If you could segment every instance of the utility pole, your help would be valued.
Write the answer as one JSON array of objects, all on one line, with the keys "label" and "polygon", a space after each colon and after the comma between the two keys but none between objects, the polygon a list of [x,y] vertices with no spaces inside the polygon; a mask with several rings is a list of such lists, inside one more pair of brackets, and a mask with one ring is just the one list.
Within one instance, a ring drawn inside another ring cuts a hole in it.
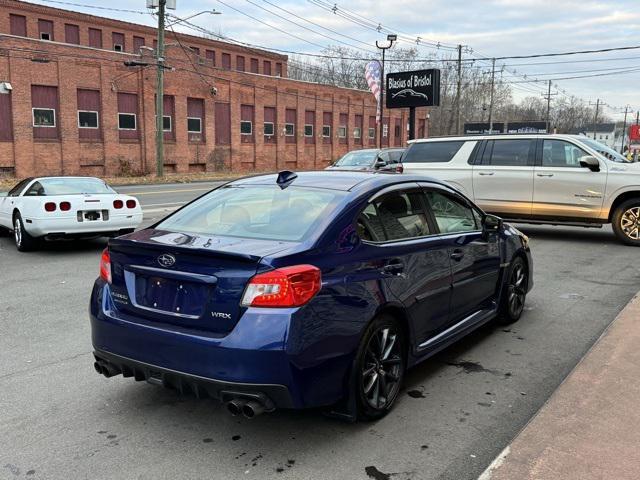
[{"label": "utility pole", "polygon": [[157,75],[156,98],[156,176],[162,177],[164,173],[164,156],[163,105],[164,89],[165,35],[165,12],[166,0],[158,0],[158,30],[156,59],[157,61]]},{"label": "utility pole", "polygon": [[627,123],[627,117],[628,113],[631,113],[631,110],[629,106],[626,106],[625,109],[624,113],[624,117],[622,133],[622,137],[621,148],[620,153],[623,154],[624,152],[625,143],[625,139]]},{"label": "utility pole", "polygon": [[461,91],[461,87],[462,77],[461,79],[462,71],[462,50],[463,46],[459,43],[458,48],[457,73],[457,77],[456,104],[456,135],[461,135],[460,128],[460,105]]},{"label": "utility pole", "polygon": [[493,130],[493,108],[494,92],[495,70],[495,58],[492,59],[491,82],[490,98],[489,109],[489,134],[492,134]]},{"label": "utility pole", "polygon": [[385,46],[380,45],[376,39],[376,47],[382,51],[381,76],[380,82],[379,109],[380,122],[379,125],[379,148],[382,148],[383,142],[382,138],[383,136],[383,127],[384,123],[383,112],[384,95],[386,86],[384,70],[385,64],[385,51],[392,47],[393,43],[397,40],[397,35],[393,34],[387,35],[387,40],[389,44]]},{"label": "utility pole", "polygon": [[593,137],[594,141],[596,139],[597,121],[599,112],[599,108],[601,103],[599,98],[598,98],[595,104],[591,103],[588,104],[591,105],[595,105],[595,111],[594,122],[593,129],[594,127]]},{"label": "utility pole", "polygon": [[547,129],[547,133],[551,133],[550,116],[550,107],[552,95],[553,96],[557,95],[557,92],[553,94],[551,92],[552,81],[550,79],[548,82],[548,91],[546,97],[544,94],[543,97],[547,100],[546,119]]}]

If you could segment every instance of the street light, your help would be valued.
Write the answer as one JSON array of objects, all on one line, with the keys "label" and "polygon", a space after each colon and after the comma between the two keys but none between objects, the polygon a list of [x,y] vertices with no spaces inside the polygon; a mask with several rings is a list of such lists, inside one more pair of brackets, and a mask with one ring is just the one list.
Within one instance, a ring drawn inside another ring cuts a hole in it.
[{"label": "street light", "polygon": [[214,9],[210,9],[212,10],[205,10],[194,14],[184,18],[177,17],[176,15],[171,14],[167,13],[167,16],[169,16],[176,19],[175,21],[166,25],[166,27],[171,27],[178,24],[186,21],[203,14],[208,13],[214,15],[219,15],[223,13]]},{"label": "street light", "polygon": [[388,45],[382,45],[376,40],[376,47],[382,51],[381,78],[381,82],[379,108],[379,113],[380,120],[379,127],[379,147],[382,148],[382,140],[384,119],[383,116],[383,108],[385,85],[384,71],[385,63],[385,51],[393,46],[393,44],[397,39],[397,34],[388,34],[387,37]]}]

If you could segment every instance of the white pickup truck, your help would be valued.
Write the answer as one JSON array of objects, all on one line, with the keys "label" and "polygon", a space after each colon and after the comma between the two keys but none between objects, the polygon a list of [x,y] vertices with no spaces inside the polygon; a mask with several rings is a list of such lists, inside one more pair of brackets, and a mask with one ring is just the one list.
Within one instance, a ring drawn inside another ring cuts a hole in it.
[{"label": "white pickup truck", "polygon": [[527,223],[561,224],[588,227],[599,227],[610,222],[618,239],[629,245],[640,246],[640,163],[631,163],[624,157],[608,147],[584,136],[551,134],[523,134],[432,138],[411,141],[401,160],[405,173],[419,173],[445,181],[460,190],[486,211],[510,220]]}]

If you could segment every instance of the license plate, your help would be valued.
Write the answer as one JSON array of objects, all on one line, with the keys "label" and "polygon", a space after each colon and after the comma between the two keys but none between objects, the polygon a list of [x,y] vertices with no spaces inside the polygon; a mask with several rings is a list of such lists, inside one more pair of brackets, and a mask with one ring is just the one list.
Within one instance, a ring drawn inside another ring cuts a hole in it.
[{"label": "license plate", "polygon": [[201,316],[207,300],[208,290],[205,285],[193,284],[189,282],[182,282],[161,277],[149,277],[141,275],[136,275],[135,284],[135,291],[136,301],[139,305],[149,307],[155,310],[188,315],[197,316]]},{"label": "license plate", "polygon": [[94,221],[100,219],[100,212],[96,211],[89,211],[84,213],[84,218],[89,221]]}]

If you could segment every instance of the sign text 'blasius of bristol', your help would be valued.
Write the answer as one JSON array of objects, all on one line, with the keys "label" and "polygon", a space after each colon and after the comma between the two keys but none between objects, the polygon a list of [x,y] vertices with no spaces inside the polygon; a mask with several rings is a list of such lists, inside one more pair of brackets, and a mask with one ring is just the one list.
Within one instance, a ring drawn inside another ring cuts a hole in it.
[{"label": "sign text 'blasius of bristol'", "polygon": [[415,71],[391,73],[387,75],[386,82],[386,108],[393,108],[416,107],[429,106],[435,106],[439,105],[440,95],[440,70],[435,69]]}]

